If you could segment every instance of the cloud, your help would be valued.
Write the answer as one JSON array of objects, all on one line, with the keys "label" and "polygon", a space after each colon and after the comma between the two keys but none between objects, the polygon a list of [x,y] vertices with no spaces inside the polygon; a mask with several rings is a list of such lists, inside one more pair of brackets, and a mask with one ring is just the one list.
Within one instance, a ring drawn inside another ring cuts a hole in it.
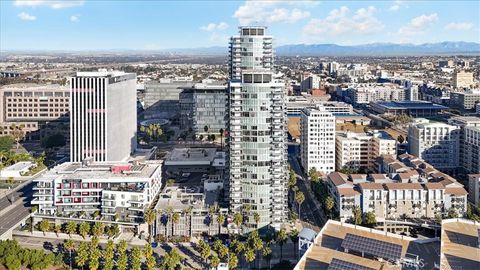
[{"label": "cloud", "polygon": [[78,22],[80,19],[80,15],[73,15],[70,17],[70,21],[73,22]]},{"label": "cloud", "polygon": [[424,14],[420,16],[414,18],[405,26],[400,28],[398,32],[401,35],[408,36],[406,37],[423,34],[427,28],[428,28],[438,21],[438,16],[435,12],[431,14],[427,15]]},{"label": "cloud", "polygon": [[32,21],[36,20],[36,16],[34,16],[24,12],[22,12],[17,15],[21,20],[30,21]]},{"label": "cloud", "polygon": [[322,19],[316,18],[311,19],[304,28],[303,31],[305,35],[317,37],[322,36],[337,36],[342,34],[361,35],[376,33],[383,30],[384,26],[382,22],[374,16],[377,10],[373,5],[366,8],[361,8],[355,11],[355,13],[351,17],[349,7],[343,6],[337,9],[334,9],[329,12],[328,16]]},{"label": "cloud", "polygon": [[46,6],[55,9],[69,8],[70,7],[82,6],[85,2],[84,0],[16,0],[14,3],[15,6],[19,6],[34,7]]},{"label": "cloud", "polygon": [[228,24],[224,22],[221,22],[217,24],[213,23],[209,23],[208,25],[202,26],[200,28],[201,30],[211,32],[215,31],[219,31],[227,29],[229,26]]},{"label": "cloud", "polygon": [[452,22],[448,24],[443,28],[446,30],[453,30],[464,31],[472,29],[474,25],[472,24],[474,23],[464,22]]},{"label": "cloud", "polygon": [[389,11],[397,11],[401,9],[403,7],[404,7],[408,8],[409,7],[405,5],[405,1],[393,1],[393,3],[391,7],[390,5]]},{"label": "cloud", "polygon": [[301,10],[297,8],[291,9],[291,6],[313,6],[318,4],[318,2],[312,1],[247,1],[235,11],[233,17],[239,20],[240,25],[247,25],[265,23],[272,23],[281,22],[292,23],[310,17],[310,12]]}]

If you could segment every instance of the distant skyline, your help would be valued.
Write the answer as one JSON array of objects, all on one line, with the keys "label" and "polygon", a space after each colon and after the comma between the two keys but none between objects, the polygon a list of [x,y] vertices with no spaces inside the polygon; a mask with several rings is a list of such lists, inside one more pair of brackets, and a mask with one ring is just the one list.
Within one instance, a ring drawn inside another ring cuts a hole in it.
[{"label": "distant skyline", "polygon": [[48,0],[22,0],[10,1],[0,0],[0,50],[154,50],[178,48],[195,48],[227,45],[229,36],[237,34],[239,25],[266,25],[269,29],[268,33],[275,37],[276,45],[330,43],[342,45],[354,45],[372,43],[424,43],[448,41],[480,42],[480,3],[476,1],[293,1],[146,1]]}]

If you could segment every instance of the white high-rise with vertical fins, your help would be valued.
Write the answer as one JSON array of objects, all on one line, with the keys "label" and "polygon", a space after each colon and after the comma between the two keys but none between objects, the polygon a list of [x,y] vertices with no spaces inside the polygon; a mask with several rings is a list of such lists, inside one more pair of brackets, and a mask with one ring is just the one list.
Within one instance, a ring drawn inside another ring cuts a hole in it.
[{"label": "white high-rise with vertical fins", "polygon": [[229,66],[230,70],[228,118],[229,135],[228,139],[229,159],[228,163],[230,207],[233,213],[242,213],[246,219],[243,223],[247,229],[251,230],[257,227],[254,216],[257,212],[260,218],[258,227],[269,225],[279,228],[286,221],[288,213],[287,200],[287,123],[285,101],[285,89],[283,81],[275,78],[272,42],[273,38],[266,35],[266,27],[240,27],[240,35],[231,37],[229,53]]}]

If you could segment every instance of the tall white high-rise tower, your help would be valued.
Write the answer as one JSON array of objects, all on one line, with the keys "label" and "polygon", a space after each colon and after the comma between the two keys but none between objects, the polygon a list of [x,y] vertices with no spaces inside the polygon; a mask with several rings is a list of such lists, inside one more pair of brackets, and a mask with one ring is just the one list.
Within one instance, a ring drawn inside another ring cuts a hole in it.
[{"label": "tall white high-rise tower", "polygon": [[228,164],[229,176],[230,207],[232,211],[242,213],[248,218],[244,222],[249,230],[257,227],[255,220],[256,212],[260,218],[258,225],[260,227],[271,225],[278,228],[287,218],[287,157],[286,114],[284,96],[284,81],[275,78],[273,63],[272,37],[265,34],[266,27],[240,27],[240,35],[231,37],[229,53],[230,76],[229,89],[229,104],[228,108],[229,120],[229,160]]}]

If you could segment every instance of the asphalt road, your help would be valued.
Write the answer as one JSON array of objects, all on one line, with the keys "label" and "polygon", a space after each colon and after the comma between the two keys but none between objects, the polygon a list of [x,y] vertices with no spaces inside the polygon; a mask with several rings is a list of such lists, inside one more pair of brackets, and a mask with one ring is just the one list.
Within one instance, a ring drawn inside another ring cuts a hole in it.
[{"label": "asphalt road", "polygon": [[0,235],[2,235],[7,231],[14,226],[23,219],[27,217],[30,213],[30,208],[26,206],[23,203],[16,206],[4,214],[0,217]]},{"label": "asphalt road", "polygon": [[0,209],[5,209],[16,201],[20,199],[24,199],[24,201],[30,201],[32,197],[33,193],[33,188],[36,184],[34,182],[30,180],[30,182],[26,184],[26,185],[6,196],[3,196],[0,200]]},{"label": "asphalt road", "polygon": [[297,160],[297,152],[298,146],[294,145],[289,145],[289,162],[291,166],[295,171],[297,175],[297,185],[299,190],[303,192],[305,196],[305,200],[301,206],[301,221],[307,222],[319,227],[322,227],[327,220],[321,208],[317,207],[316,203],[317,199],[314,196],[310,189],[310,185],[308,182],[307,176],[304,174]]},{"label": "asphalt road", "polygon": [[20,200],[21,202],[0,216],[0,235],[2,235],[12,227],[30,214],[30,202],[33,197],[33,188],[36,184],[32,181],[31,181],[22,187],[18,190],[13,192],[7,196],[0,198],[0,209],[2,210],[7,208],[14,204]]}]

